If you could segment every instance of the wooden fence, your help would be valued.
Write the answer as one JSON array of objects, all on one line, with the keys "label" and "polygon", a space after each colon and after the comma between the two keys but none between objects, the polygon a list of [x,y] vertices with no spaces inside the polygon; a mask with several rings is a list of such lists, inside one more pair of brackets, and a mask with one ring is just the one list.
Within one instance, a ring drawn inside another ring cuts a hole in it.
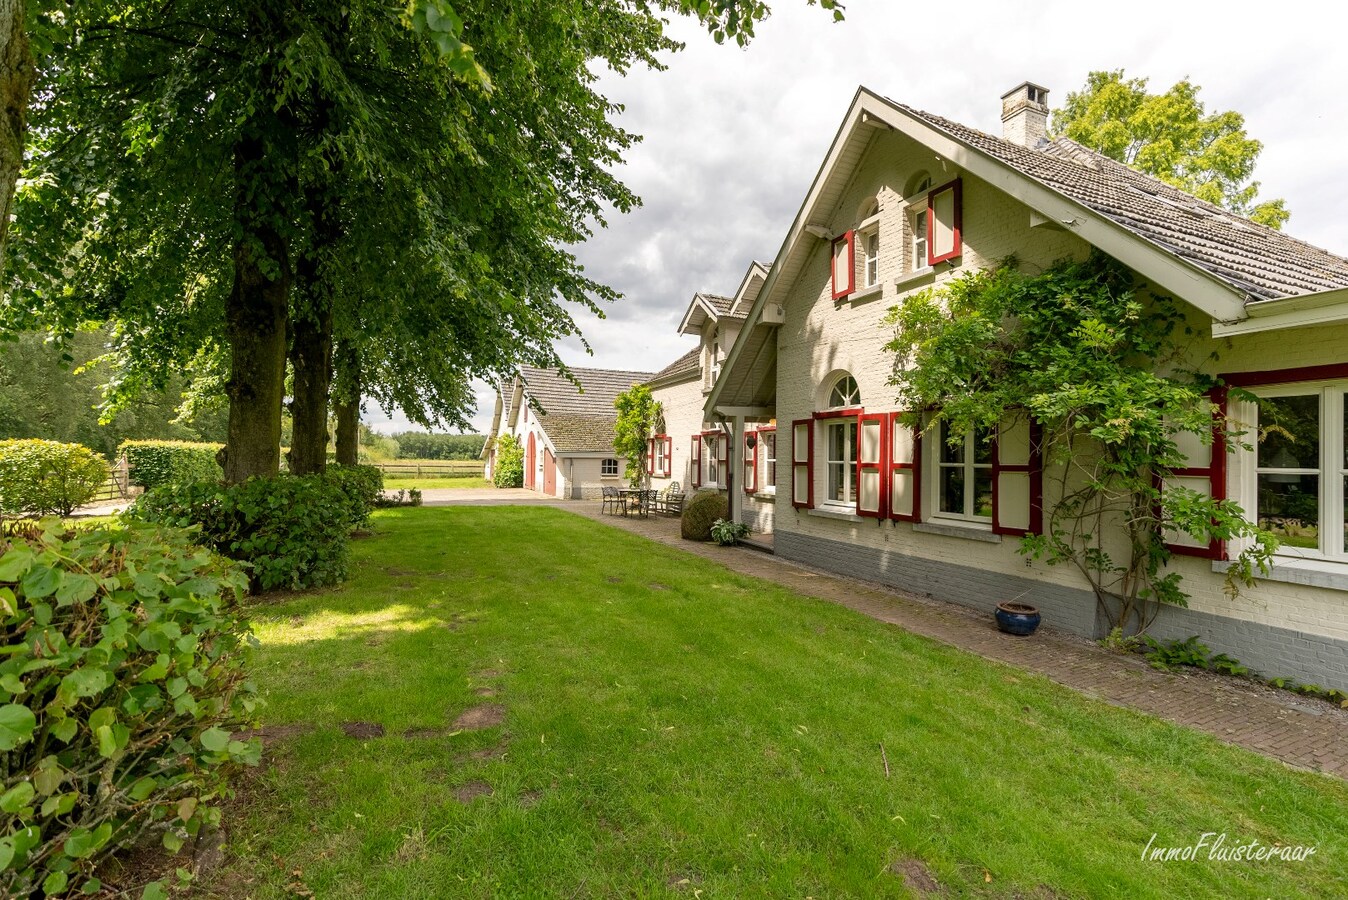
[{"label": "wooden fence", "polygon": [[383,462],[374,464],[383,471],[386,476],[404,478],[483,478],[483,463],[475,460],[447,460],[445,461],[403,461]]}]

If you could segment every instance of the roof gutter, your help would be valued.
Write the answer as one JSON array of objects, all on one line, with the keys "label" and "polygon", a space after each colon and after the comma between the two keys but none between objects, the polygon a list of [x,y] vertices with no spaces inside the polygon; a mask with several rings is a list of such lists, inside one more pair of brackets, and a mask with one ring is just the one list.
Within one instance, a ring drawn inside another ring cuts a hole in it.
[{"label": "roof gutter", "polygon": [[1213,337],[1225,337],[1311,326],[1348,322],[1348,288],[1338,288],[1289,297],[1257,301],[1245,305],[1248,318],[1234,323],[1213,322],[1212,331]]}]

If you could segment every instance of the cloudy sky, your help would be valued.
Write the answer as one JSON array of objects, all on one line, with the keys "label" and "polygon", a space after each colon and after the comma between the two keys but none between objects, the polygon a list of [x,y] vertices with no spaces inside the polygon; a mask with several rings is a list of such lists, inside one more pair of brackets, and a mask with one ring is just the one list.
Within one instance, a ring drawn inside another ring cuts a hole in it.
[{"label": "cloudy sky", "polygon": [[[1287,3],[1281,15],[1240,15],[1238,3],[1135,2],[1106,6],[1069,2],[1008,3],[977,0],[933,6],[894,0],[847,0],[847,21],[833,25],[828,14],[799,0],[771,0],[775,11],[747,49],[716,45],[693,22],[675,21],[670,31],[687,49],[668,58],[668,70],[604,77],[601,91],[627,107],[621,124],[645,138],[629,154],[620,175],[644,200],[641,209],[617,218],[576,253],[591,275],[624,293],[603,319],[578,315],[593,356],[574,341],[560,351],[570,365],[655,371],[693,345],[675,329],[694,291],[732,292],[752,259],[772,261],[858,85],[982,130],[1000,134],[1000,95],[1026,79],[1047,87],[1055,107],[1094,70],[1124,68],[1130,77],[1147,76],[1157,92],[1186,76],[1202,87],[1201,98],[1209,108],[1243,112],[1249,134],[1266,144],[1257,169],[1263,197],[1284,197],[1292,214],[1288,233],[1339,253],[1348,254],[1348,173],[1343,150],[1348,134],[1348,57],[1339,44],[1346,18],[1336,4]],[[367,410],[367,422],[384,433],[408,428],[404,419]],[[493,396],[483,384],[476,429],[489,428]]]}]

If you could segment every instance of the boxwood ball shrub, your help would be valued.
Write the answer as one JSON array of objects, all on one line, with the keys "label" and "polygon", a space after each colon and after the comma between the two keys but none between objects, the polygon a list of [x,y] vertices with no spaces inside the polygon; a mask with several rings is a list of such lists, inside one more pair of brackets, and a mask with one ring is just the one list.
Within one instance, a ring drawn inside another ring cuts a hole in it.
[{"label": "boxwood ball shrub", "polygon": [[356,513],[351,496],[342,485],[324,475],[279,475],[228,486],[213,481],[181,485],[165,484],[146,492],[125,513],[131,519],[181,527],[199,526],[201,543],[225,556],[249,563],[252,586],[257,590],[302,589],[341,582],[347,574],[349,535]]},{"label": "boxwood ball shrub", "polygon": [[106,461],[92,450],[81,445],[34,439],[0,440],[0,515],[57,515],[66,516],[89,501],[109,478],[110,469]]},{"label": "boxwood ball shrub", "polygon": [[235,740],[232,736],[251,715],[257,698],[244,670],[251,634],[239,604],[248,584],[243,568],[194,545],[191,532],[145,525],[105,526],[72,533],[53,519],[0,535],[0,624],[5,652],[0,658],[0,897],[96,893],[100,886],[93,873],[103,856],[134,843],[151,828],[168,850],[176,850],[205,825],[216,825],[227,773],[233,764],[258,762],[260,742]]},{"label": "boxwood ball shrub", "polygon": [[224,474],[216,460],[221,444],[177,441],[147,440],[131,440],[122,442],[117,453],[127,458],[130,483],[148,489],[164,484],[181,484],[199,481],[219,481]]},{"label": "boxwood ball shrub", "polygon": [[681,520],[681,534],[684,539],[702,541],[712,540],[711,529],[713,524],[719,519],[727,519],[729,515],[728,502],[726,496],[717,491],[699,491],[684,504]]}]

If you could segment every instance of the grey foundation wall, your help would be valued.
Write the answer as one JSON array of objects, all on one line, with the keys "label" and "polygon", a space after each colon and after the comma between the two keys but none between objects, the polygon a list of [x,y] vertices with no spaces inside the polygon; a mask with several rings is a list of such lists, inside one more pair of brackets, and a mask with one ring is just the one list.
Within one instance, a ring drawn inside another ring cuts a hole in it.
[{"label": "grey foundation wall", "polygon": [[[1098,638],[1104,634],[1103,618],[1097,617],[1096,602],[1091,592],[865,546],[778,530],[775,535],[775,555],[850,577],[889,585],[910,592],[979,609],[991,614],[997,603],[1018,598],[1038,607],[1048,625],[1087,637]],[[1225,652],[1254,671],[1269,677],[1284,676],[1303,682],[1348,690],[1348,642],[1167,605],[1160,612],[1148,632],[1161,640],[1182,639],[1195,635],[1215,653]]]}]

